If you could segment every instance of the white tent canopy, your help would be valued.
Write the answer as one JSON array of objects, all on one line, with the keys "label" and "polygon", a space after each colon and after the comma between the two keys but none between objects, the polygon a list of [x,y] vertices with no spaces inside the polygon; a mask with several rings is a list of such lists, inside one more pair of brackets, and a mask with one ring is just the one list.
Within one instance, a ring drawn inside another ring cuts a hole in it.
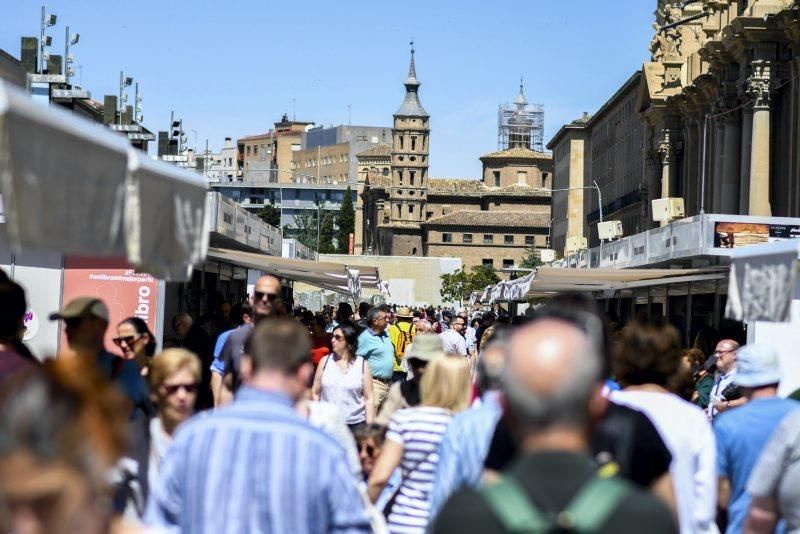
[{"label": "white tent canopy", "polygon": [[226,249],[210,248],[208,254],[209,258],[229,262],[247,268],[263,271],[279,277],[305,283],[351,296],[354,300],[359,298],[362,288],[366,287],[380,290],[383,285],[377,267],[351,266],[337,263],[285,258]]},{"label": "white tent canopy", "polygon": [[0,187],[10,243],[17,249],[42,249],[83,256],[124,257],[136,267],[157,277],[174,280],[187,280],[193,265],[202,262],[207,248],[206,201],[206,184],[201,176],[161,162],[153,161],[132,149],[123,136],[57,107],[47,107],[35,102],[25,93],[0,80]]},{"label": "white tent canopy", "polygon": [[484,304],[492,304],[498,302],[506,302],[523,301],[531,298],[551,296],[563,292],[601,291],[631,289],[656,285],[691,282],[724,278],[727,274],[721,269],[581,269],[542,267],[522,278],[509,281],[502,281],[495,285],[487,287],[476,300]]}]

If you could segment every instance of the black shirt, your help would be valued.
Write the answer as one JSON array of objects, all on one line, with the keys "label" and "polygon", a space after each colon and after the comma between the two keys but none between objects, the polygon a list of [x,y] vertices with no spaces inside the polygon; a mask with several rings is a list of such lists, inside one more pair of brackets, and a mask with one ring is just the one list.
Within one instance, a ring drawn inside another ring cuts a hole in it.
[{"label": "black shirt", "polygon": [[[646,488],[668,471],[672,458],[671,454],[657,430],[647,416],[635,409],[609,402],[608,408],[603,419],[597,423],[591,437],[591,448],[598,463],[603,464],[613,461],[618,464],[620,476]],[[517,448],[505,416],[498,422],[485,463],[487,468],[497,471],[503,471],[515,456]]]},{"label": "black shirt", "polygon": [[[521,485],[536,508],[545,513],[557,513],[567,508],[573,498],[596,472],[595,464],[588,458],[577,454],[557,451],[539,453],[525,457],[514,463],[509,470]],[[595,531],[599,534],[626,534],[631,533],[664,534],[678,532],[670,511],[665,505],[642,489],[636,489],[620,502],[604,524]],[[457,491],[446,503],[437,517],[432,520],[431,533],[473,533],[488,534],[504,532],[500,521],[478,492],[472,489]]]}]

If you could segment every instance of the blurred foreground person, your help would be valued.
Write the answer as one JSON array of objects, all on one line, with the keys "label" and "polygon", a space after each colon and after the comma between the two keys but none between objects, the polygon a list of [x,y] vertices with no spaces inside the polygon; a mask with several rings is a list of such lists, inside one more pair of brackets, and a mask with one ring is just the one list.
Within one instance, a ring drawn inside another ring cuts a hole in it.
[{"label": "blurred foreground person", "polygon": [[19,380],[6,383],[0,399],[0,531],[17,533],[80,534],[102,534],[121,531],[112,516],[111,490],[106,478],[107,471],[115,464],[125,445],[126,402],[123,396],[101,378],[90,362],[84,359],[64,359],[47,361],[42,367],[20,376]]},{"label": "blurred foreground person", "polygon": [[711,533],[716,532],[715,516],[716,512],[715,444],[713,432],[706,416],[700,408],[670,392],[668,388],[679,374],[682,367],[680,334],[668,323],[654,322],[633,322],[622,330],[614,350],[615,373],[624,389],[611,394],[611,401],[643,411],[655,426],[672,454],[671,473],[681,532],[685,534]]},{"label": "blurred foreground person", "polygon": [[384,445],[368,480],[368,494],[373,503],[377,502],[396,468],[400,467],[402,471],[402,482],[384,510],[390,532],[425,532],[428,522],[428,515],[436,465],[438,461],[438,448],[445,431],[453,415],[467,408],[471,392],[468,361],[461,356],[450,355],[435,358],[428,364],[420,385],[421,395],[421,406],[397,411],[391,418]]},{"label": "blurred foreground person", "polygon": [[752,499],[744,532],[755,534],[769,534],[773,532],[779,519],[784,519],[787,534],[800,532],[800,410],[795,410],[784,418],[765,447],[749,478],[746,490]]},{"label": "blurred foreground person", "polygon": [[211,414],[188,421],[177,435],[163,461],[159,483],[152,490],[146,519],[153,527],[195,533],[229,533],[270,532],[280,533],[369,532],[369,522],[344,452],[334,439],[304,421],[295,411],[295,403],[305,395],[312,371],[309,336],[306,328],[291,320],[273,319],[258,323],[248,344],[249,352],[241,357],[242,385],[233,403]]},{"label": "blurred foreground person", "polygon": [[150,489],[156,485],[163,460],[177,428],[194,414],[199,385],[201,380],[201,362],[195,354],[184,349],[172,348],[165,350],[153,359],[149,376],[151,389],[151,398],[156,408],[156,417],[134,422],[131,426],[132,441],[130,449],[118,466],[119,475],[114,503],[116,511],[131,519],[143,518]]},{"label": "blurred foreground person", "polygon": [[27,310],[27,304],[24,291],[22,287],[10,280],[0,280],[0,300],[3,304],[0,308],[0,382],[17,372],[38,364],[38,361],[34,358],[23,344],[22,339],[25,330],[24,317]]},{"label": "blurred foreground person", "polygon": [[542,319],[521,328],[511,338],[502,379],[512,427],[520,440],[522,455],[497,483],[480,490],[466,489],[457,492],[444,506],[434,522],[432,531],[436,533],[552,532],[565,531],[607,533],[673,533],[675,525],[669,510],[655,498],[625,481],[610,476],[607,469],[599,469],[589,456],[589,435],[592,424],[606,409],[607,400],[602,395],[602,357],[598,350],[601,325],[594,317],[587,317],[588,334],[576,325],[559,319]]},{"label": "blurred foreground person", "polygon": [[719,507],[728,511],[728,526],[726,532],[732,534],[741,532],[748,512],[750,497],[746,488],[752,470],[766,444],[781,421],[788,413],[800,407],[797,401],[777,397],[777,390],[781,376],[777,352],[766,345],[751,344],[737,349],[737,370],[732,382],[738,387],[746,402],[740,407],[720,414],[714,422],[717,451],[717,467],[719,479]]},{"label": "blurred foreground person", "polygon": [[103,377],[113,381],[130,400],[132,404],[131,419],[142,416],[152,416],[154,410],[148,395],[148,387],[134,360],[125,360],[107,351],[104,345],[104,338],[109,322],[109,313],[104,301],[90,297],[80,297],[71,301],[59,311],[50,315],[50,320],[61,320],[64,325],[68,348],[66,355],[80,358],[93,364]]}]

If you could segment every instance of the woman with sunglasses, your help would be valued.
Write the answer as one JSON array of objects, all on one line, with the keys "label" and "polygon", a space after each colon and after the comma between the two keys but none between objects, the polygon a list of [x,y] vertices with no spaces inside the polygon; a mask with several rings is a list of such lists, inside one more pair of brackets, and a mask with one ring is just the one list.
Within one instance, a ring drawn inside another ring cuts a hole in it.
[{"label": "woman with sunglasses", "polygon": [[[162,461],[172,441],[176,429],[194,414],[201,374],[201,362],[195,354],[187,350],[178,348],[171,348],[165,350],[153,358],[150,368],[149,378],[151,391],[150,397],[156,408],[156,415],[150,419],[135,423],[131,428],[132,434],[131,446],[126,456],[135,462],[120,462],[118,467],[122,472],[116,489],[115,506],[118,512],[131,519],[142,517],[149,492],[157,483]],[[137,466],[136,472],[128,473],[124,472],[126,465]],[[136,481],[138,488],[132,489],[131,481]]]},{"label": "woman with sunglasses", "polygon": [[150,361],[155,352],[156,346],[156,341],[154,336],[150,331],[145,321],[137,317],[129,317],[121,322],[117,327],[117,337],[113,338],[114,344],[122,350],[122,358],[126,360],[134,360],[139,368],[142,375],[147,377]]},{"label": "woman with sunglasses", "polygon": [[375,414],[373,401],[372,376],[369,368],[364,359],[356,355],[358,340],[358,331],[352,323],[340,323],[333,333],[331,341],[333,350],[319,362],[312,387],[312,399],[326,401],[336,406],[352,431],[373,422]]}]

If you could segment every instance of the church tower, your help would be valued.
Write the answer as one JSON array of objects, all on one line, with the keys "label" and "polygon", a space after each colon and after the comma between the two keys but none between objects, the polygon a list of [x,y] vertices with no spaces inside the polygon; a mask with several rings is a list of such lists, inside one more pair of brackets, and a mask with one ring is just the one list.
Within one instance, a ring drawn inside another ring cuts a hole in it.
[{"label": "church tower", "polygon": [[418,92],[420,84],[416,76],[414,57],[415,52],[412,41],[410,63],[408,77],[405,82],[406,94],[402,104],[394,115],[392,154],[392,179],[389,196],[390,214],[390,231],[386,233],[385,251],[392,255],[407,256],[420,256],[424,254],[422,242],[422,229],[420,225],[425,219],[425,207],[427,198],[429,154],[429,116],[419,101]]}]

